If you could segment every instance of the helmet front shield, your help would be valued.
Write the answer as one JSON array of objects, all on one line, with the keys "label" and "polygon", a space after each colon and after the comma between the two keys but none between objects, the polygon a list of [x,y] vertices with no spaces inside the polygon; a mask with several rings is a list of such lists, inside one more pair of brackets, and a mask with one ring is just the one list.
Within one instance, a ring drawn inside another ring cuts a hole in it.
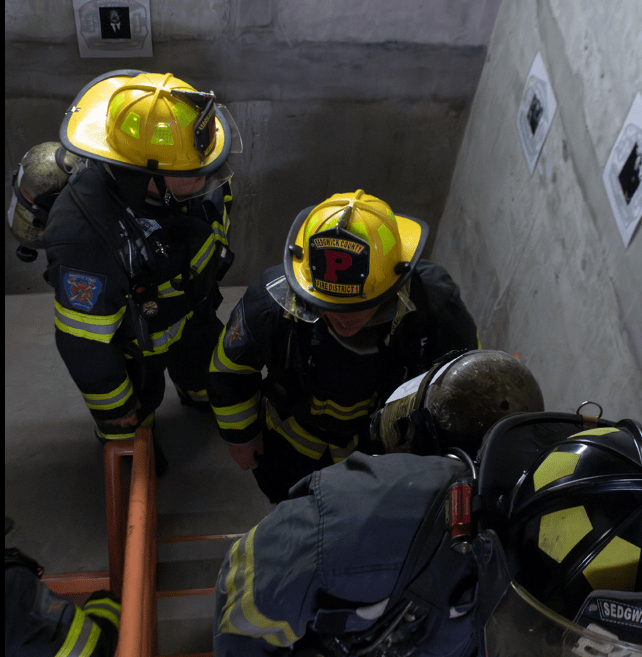
[{"label": "helmet front shield", "polygon": [[[638,643],[630,643],[623,639],[624,633],[631,634],[623,622],[618,625],[603,621],[592,622],[586,627],[570,621],[542,604],[516,583],[512,582],[484,629],[485,653],[488,657],[511,657],[518,654],[522,657],[598,657],[603,656],[642,657],[642,631],[638,630]],[[642,611],[640,594],[637,594],[637,605],[613,604],[624,610],[629,610],[629,620],[637,613],[638,620]],[[614,592],[608,592],[610,598]]]},{"label": "helmet front shield", "polygon": [[288,283],[285,276],[281,276],[266,285],[266,289],[275,302],[287,312],[297,318],[307,323],[314,323],[320,319],[323,314],[323,311],[302,301],[294,292]]}]

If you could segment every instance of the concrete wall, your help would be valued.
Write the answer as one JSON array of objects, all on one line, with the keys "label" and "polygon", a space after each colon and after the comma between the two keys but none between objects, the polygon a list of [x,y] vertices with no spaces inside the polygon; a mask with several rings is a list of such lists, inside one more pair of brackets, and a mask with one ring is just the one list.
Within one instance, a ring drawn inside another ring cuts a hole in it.
[{"label": "concrete wall", "polygon": [[[501,5],[485,65],[459,154],[433,257],[447,266],[463,288],[463,296],[479,324],[483,346],[517,352],[541,382],[548,410],[573,411],[585,398],[601,403],[610,420],[630,415],[642,420],[642,236],[639,229],[626,249],[618,232],[600,175],[636,93],[642,89],[642,4],[637,0],[505,0]],[[559,105],[535,171],[530,175],[517,132],[516,117],[528,73],[537,51],[541,52]]]},{"label": "concrete wall", "polygon": [[[235,203],[232,241],[238,259],[224,283],[242,286],[267,265],[280,261],[287,229],[298,212],[334,193],[362,188],[388,201],[395,209],[424,218],[431,224],[434,236],[446,199],[457,152],[480,75],[499,0],[403,0],[394,4],[379,0],[182,0],[151,0],[154,57],[133,59],[80,59],[71,2],[54,3],[49,0],[5,0],[6,103],[5,189],[12,169],[31,145],[56,138],[63,114],[78,90],[95,76],[118,67],[172,72],[200,89],[214,89],[220,100],[229,106],[238,123],[246,146],[243,154],[233,160]],[[10,235],[6,238],[5,293],[35,292],[48,289],[40,279],[45,258],[27,266],[13,256],[17,245]]]}]

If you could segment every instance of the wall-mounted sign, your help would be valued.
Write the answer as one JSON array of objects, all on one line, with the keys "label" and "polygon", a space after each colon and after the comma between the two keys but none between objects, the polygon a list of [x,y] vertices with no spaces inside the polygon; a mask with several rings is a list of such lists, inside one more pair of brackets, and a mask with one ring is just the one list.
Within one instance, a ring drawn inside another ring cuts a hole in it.
[{"label": "wall-mounted sign", "polygon": [[83,58],[116,57],[152,57],[152,47],[150,11],[150,0],[73,0],[74,10],[80,54]]},{"label": "wall-mounted sign", "polygon": [[603,171],[602,178],[615,219],[625,247],[627,247],[642,217],[642,95],[637,93],[621,130],[615,142]]},{"label": "wall-mounted sign", "polygon": [[557,106],[555,95],[541,56],[538,52],[531,67],[523,92],[521,101],[517,116],[517,127],[530,172],[533,172],[538,158],[551,125]]}]

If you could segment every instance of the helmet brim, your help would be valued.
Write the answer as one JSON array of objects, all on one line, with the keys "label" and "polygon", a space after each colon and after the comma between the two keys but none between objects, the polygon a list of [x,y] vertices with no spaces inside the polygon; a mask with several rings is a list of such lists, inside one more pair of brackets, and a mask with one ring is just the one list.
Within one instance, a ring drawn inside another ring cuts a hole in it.
[{"label": "helmet brim", "polygon": [[353,312],[374,307],[395,296],[398,291],[408,280],[422,256],[429,234],[429,226],[420,219],[402,215],[395,215],[402,245],[402,262],[409,263],[384,293],[372,298],[343,298],[330,296],[315,289],[309,290],[298,266],[296,253],[303,248],[303,225],[306,219],[315,208],[311,206],[303,210],[298,214],[289,231],[284,252],[284,266],[287,282],[296,295],[307,305],[316,307],[322,311],[339,312]]},{"label": "helmet brim", "polygon": [[205,158],[202,166],[191,169],[168,169],[159,164],[158,168],[141,166],[133,162],[114,149],[107,141],[106,122],[109,100],[114,92],[129,80],[146,72],[137,70],[124,69],[108,72],[94,79],[81,89],[67,111],[62,123],[59,136],[64,147],[71,152],[83,157],[116,165],[138,171],[144,171],[153,175],[160,173],[165,176],[174,177],[196,177],[206,175],[216,170],[224,164],[231,151],[232,141],[232,129],[224,113],[217,107],[215,108],[216,122],[223,135],[212,152]]}]

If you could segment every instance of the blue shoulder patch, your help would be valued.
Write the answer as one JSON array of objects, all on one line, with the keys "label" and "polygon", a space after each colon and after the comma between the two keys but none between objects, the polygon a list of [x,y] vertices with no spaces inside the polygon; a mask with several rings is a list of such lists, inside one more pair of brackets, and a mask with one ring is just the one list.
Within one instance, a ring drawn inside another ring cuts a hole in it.
[{"label": "blue shoulder patch", "polygon": [[100,298],[101,293],[104,293],[107,276],[69,269],[61,266],[62,283],[68,300],[72,307],[83,311],[88,312],[93,308]]},{"label": "blue shoulder patch", "polygon": [[225,348],[237,348],[244,345],[247,341],[248,337],[248,332],[245,325],[243,307],[242,303],[239,303],[234,309],[227,326],[223,344]]}]

